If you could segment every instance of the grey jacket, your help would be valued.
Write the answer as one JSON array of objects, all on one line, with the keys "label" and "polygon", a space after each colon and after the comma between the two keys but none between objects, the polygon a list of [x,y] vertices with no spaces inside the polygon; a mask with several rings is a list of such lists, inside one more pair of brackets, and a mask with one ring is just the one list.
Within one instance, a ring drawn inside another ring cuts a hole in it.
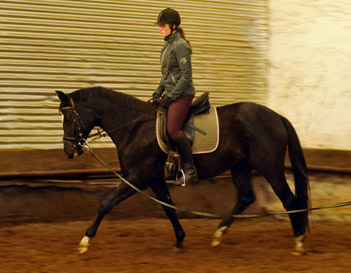
[{"label": "grey jacket", "polygon": [[170,36],[165,39],[166,43],[161,52],[160,62],[161,64],[162,77],[159,86],[156,91],[161,96],[164,91],[172,100],[176,100],[180,95],[195,95],[195,90],[192,79],[191,49],[187,42],[181,37],[180,33],[176,32]]}]

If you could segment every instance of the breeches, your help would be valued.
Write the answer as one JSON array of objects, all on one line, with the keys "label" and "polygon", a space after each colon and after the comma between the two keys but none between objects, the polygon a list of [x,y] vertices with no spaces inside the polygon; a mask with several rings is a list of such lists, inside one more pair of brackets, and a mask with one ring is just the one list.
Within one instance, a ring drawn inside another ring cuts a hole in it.
[{"label": "breeches", "polygon": [[167,120],[167,131],[172,140],[175,140],[178,136],[180,132],[184,122],[188,114],[191,104],[192,101],[194,97],[193,95],[181,95],[175,100],[177,101],[172,102],[168,109]]}]

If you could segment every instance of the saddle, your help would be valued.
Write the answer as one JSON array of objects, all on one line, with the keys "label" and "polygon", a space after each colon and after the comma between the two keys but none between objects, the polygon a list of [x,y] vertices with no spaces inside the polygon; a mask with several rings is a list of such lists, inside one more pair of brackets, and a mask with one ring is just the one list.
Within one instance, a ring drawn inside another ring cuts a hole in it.
[{"label": "saddle", "polygon": [[[210,109],[209,92],[205,92],[199,97],[193,101],[183,126],[182,128],[192,145],[194,142],[195,129],[201,133],[201,134],[206,135],[206,132],[194,126],[194,119],[195,115],[199,115],[208,112]],[[159,129],[160,137],[167,145],[168,151],[173,150],[172,142],[169,137],[167,131],[167,113],[159,109],[158,112],[159,123],[160,127]]]},{"label": "saddle", "polygon": [[[209,99],[209,92],[206,92],[192,102],[188,115],[182,129],[190,141],[193,149],[193,154],[197,153],[197,154],[213,152],[217,148],[219,140],[219,128],[216,107],[211,107]],[[165,178],[174,179],[176,174],[180,169],[180,157],[167,133],[167,112],[163,111],[159,109],[157,114],[156,129],[157,141],[162,151],[168,154],[168,157],[165,168]]]}]

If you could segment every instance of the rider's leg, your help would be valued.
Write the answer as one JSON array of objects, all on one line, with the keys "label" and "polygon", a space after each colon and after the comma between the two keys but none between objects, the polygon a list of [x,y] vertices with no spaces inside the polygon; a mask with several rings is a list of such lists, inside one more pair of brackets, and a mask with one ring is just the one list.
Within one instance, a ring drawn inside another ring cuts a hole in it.
[{"label": "rider's leg", "polygon": [[[183,169],[185,174],[185,183],[190,182],[194,182],[198,180],[197,172],[194,165],[190,141],[189,141],[184,132],[180,131],[182,127],[190,108],[192,100],[194,96],[182,95],[175,101],[169,106],[167,118],[167,131],[169,135],[174,142],[181,156],[183,165]],[[180,179],[175,182],[176,185],[180,185],[184,182],[183,179]]]}]

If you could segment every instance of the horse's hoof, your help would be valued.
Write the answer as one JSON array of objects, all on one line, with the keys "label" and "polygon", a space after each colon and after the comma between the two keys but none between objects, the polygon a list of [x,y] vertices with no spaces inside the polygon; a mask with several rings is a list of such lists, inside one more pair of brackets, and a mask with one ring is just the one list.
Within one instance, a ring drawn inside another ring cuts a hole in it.
[{"label": "horse's hoof", "polygon": [[223,235],[224,235],[228,228],[227,226],[223,226],[219,228],[218,228],[214,234],[213,239],[211,243],[212,248],[213,247],[216,247],[220,245],[221,243],[221,239]]},{"label": "horse's hoof", "polygon": [[81,245],[78,249],[80,254],[84,254],[84,253],[88,252],[89,248],[87,247],[81,247]]},{"label": "horse's hoof", "polygon": [[173,253],[178,254],[183,252],[183,249],[182,242],[176,242],[173,246],[173,248],[171,250]]},{"label": "horse's hoof", "polygon": [[177,254],[183,253],[183,251],[184,253],[183,248],[177,247],[175,246],[171,249],[172,253]]},{"label": "horse's hoof", "polygon": [[301,256],[306,255],[306,254],[305,250],[304,252],[294,251],[291,253],[295,256]]},{"label": "horse's hoof", "polygon": [[218,238],[214,238],[216,239],[213,239],[211,243],[211,247],[216,247],[220,245],[221,243],[221,242]]},{"label": "horse's hoof", "polygon": [[296,237],[295,240],[295,249],[292,253],[294,254],[292,255],[299,256],[306,255],[306,252],[304,248],[303,242],[304,242],[305,237],[303,234],[302,236]]},{"label": "horse's hoof", "polygon": [[80,254],[86,253],[89,249],[90,243],[89,244],[90,238],[88,236],[84,236],[81,241],[78,248]]}]

